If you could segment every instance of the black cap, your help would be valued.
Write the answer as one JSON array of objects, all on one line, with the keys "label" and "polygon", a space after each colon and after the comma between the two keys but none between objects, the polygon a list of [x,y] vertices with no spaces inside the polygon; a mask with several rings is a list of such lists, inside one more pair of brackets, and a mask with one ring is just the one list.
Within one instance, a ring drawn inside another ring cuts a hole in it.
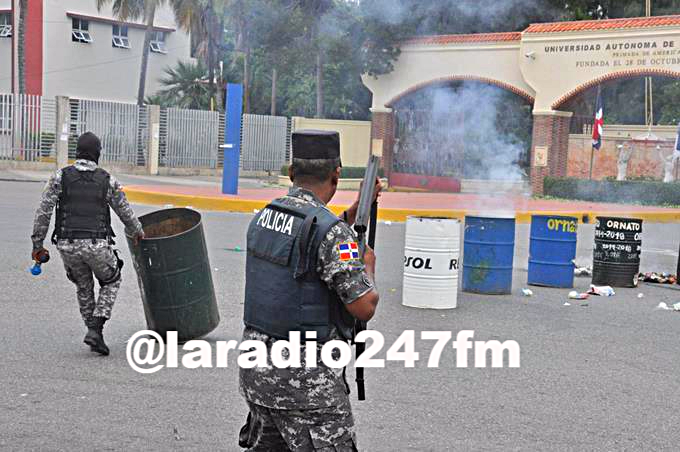
[{"label": "black cap", "polygon": [[101,143],[99,138],[91,132],[86,132],[78,138],[76,150],[76,159],[86,159],[98,163],[101,151]]},{"label": "black cap", "polygon": [[334,131],[316,130],[298,130],[292,133],[292,153],[294,159],[333,159],[340,158],[340,142],[339,133]]}]

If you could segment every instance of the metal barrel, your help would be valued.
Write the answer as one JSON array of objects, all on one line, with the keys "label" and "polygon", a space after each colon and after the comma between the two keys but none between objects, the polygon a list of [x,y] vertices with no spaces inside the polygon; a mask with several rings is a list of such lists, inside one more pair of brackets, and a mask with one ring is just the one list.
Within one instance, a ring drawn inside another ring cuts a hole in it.
[{"label": "metal barrel", "polygon": [[128,243],[137,275],[148,328],[164,336],[167,331],[177,331],[179,341],[184,341],[200,337],[207,334],[217,327],[220,320],[200,213],[183,207],[152,212],[139,218],[146,236],[136,247],[128,237]]},{"label": "metal barrel", "polygon": [[460,249],[460,223],[457,219],[409,216],[406,223],[402,304],[411,307],[438,309],[451,309],[457,306],[458,268]]},{"label": "metal barrel", "polygon": [[642,237],[642,220],[633,218],[597,217],[595,231],[595,245],[593,253],[593,268],[592,285],[609,285],[615,287],[636,287],[638,283]]},{"label": "metal barrel", "polygon": [[465,223],[463,261],[463,291],[468,292],[486,294],[509,294],[512,290],[512,278],[514,247],[515,218],[505,218],[470,216],[465,216]]},{"label": "metal barrel", "polygon": [[680,249],[679,247],[678,255],[678,259],[676,273],[676,284],[680,285]]},{"label": "metal barrel", "polygon": [[576,251],[578,219],[574,217],[543,215],[533,215],[531,221],[528,269],[528,284],[541,286],[563,288],[572,288],[574,279],[574,262]]}]

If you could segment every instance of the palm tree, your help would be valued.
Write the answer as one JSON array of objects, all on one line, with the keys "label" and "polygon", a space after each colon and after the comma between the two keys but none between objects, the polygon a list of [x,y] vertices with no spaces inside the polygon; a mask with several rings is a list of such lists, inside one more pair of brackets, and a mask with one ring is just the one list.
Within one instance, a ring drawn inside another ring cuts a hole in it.
[{"label": "palm tree", "polygon": [[137,102],[140,106],[144,104],[145,88],[150,44],[154,29],[154,21],[156,9],[166,3],[166,0],[95,0],[98,10],[107,5],[112,4],[112,9],[113,13],[119,20],[124,21],[142,19],[145,21],[146,27],[144,43],[142,51],[142,56],[139,79],[139,84]]},{"label": "palm tree", "polygon": [[18,65],[18,94],[24,94],[26,90],[25,83],[26,83],[25,68],[25,30],[27,9],[28,5],[27,4],[28,0],[19,0],[19,15],[17,51]]},{"label": "palm tree", "polygon": [[223,13],[225,5],[225,0],[170,0],[178,24],[182,29],[191,34],[192,38],[196,44],[196,54],[207,66],[211,96],[216,97],[218,89],[215,85],[216,70],[220,53],[224,46],[223,41],[224,26]]},{"label": "palm tree", "polygon": [[210,84],[206,75],[206,68],[201,62],[195,63],[179,61],[174,68],[167,67],[164,71],[166,75],[159,81],[165,88],[158,92],[154,99],[163,103],[181,108],[198,109],[208,109],[210,105],[211,93]]}]

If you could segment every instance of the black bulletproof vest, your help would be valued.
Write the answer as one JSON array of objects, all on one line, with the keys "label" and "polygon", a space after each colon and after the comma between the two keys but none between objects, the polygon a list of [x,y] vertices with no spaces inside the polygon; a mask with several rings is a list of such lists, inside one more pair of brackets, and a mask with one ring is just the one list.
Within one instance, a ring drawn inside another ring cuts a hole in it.
[{"label": "black bulletproof vest", "polygon": [[107,197],[110,184],[110,175],[102,169],[98,168],[94,171],[78,171],[73,165],[62,169],[62,187],[57,206],[55,229],[53,239],[109,239],[114,236],[111,227],[110,212]]},{"label": "black bulletproof vest", "polygon": [[337,296],[321,279],[316,269],[318,253],[321,242],[329,231],[339,220],[333,213],[322,207],[313,206],[293,207],[274,201],[256,215],[250,223],[247,235],[246,287],[244,309],[244,324],[273,337],[288,339],[290,331],[300,331],[304,342],[305,332],[316,331],[318,340],[322,342],[328,339],[332,326],[336,326],[341,335],[348,340],[352,338],[353,318],[346,310]]}]

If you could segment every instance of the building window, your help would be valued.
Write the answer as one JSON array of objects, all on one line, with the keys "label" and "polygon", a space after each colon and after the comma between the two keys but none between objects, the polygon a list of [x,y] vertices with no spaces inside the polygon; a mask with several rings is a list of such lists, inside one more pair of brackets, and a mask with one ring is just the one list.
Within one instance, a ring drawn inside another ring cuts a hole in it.
[{"label": "building window", "polygon": [[152,33],[152,37],[150,43],[150,50],[156,53],[167,54],[167,49],[165,43],[165,32],[160,31],[156,31]]},{"label": "building window", "polygon": [[72,18],[72,41],[77,42],[85,43],[89,43],[94,42],[89,32],[89,22],[86,20],[76,18]]},{"label": "building window", "polygon": [[131,49],[128,37],[128,25],[112,25],[112,46],[118,48]]},{"label": "building window", "polygon": [[0,14],[0,38],[9,38],[12,36],[12,32],[11,15],[9,14]]}]

